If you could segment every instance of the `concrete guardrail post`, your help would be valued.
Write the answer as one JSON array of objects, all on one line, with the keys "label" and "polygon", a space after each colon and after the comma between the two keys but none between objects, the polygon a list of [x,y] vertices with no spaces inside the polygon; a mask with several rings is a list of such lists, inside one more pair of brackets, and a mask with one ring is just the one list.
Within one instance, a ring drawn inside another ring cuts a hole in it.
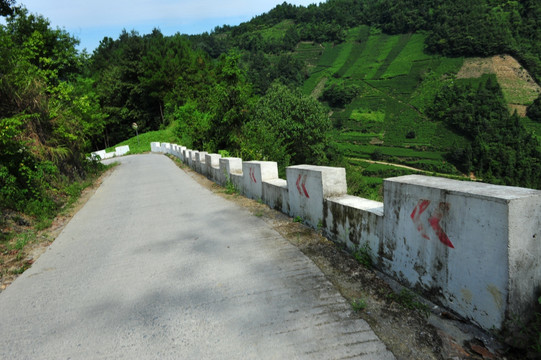
[{"label": "concrete guardrail post", "polygon": [[187,149],[185,153],[186,155],[186,159],[185,163],[190,167],[192,166],[192,156],[193,150],[189,149]]},{"label": "concrete guardrail post", "polygon": [[195,155],[195,169],[197,172],[206,176],[206,172],[207,172],[206,168],[205,157],[207,153],[208,152],[196,152]]},{"label": "concrete guardrail post", "polygon": [[170,151],[171,144],[169,143],[161,143],[161,149],[163,153],[168,154]]},{"label": "concrete guardrail post", "polygon": [[247,161],[242,163],[243,181],[243,194],[252,199],[259,200],[263,200],[264,196],[263,185],[264,181],[276,179],[278,178],[278,168],[276,162],[262,161]]},{"label": "concrete guardrail post", "polygon": [[219,160],[222,156],[218,154],[206,154],[205,157],[205,161],[207,168],[207,178],[208,178],[213,181],[217,182],[220,167]]},{"label": "concrete guardrail post", "polygon": [[159,142],[151,142],[151,152],[157,152],[157,153],[161,152],[161,146]]},{"label": "concrete guardrail post", "polygon": [[124,146],[116,147],[115,150],[115,156],[120,156],[124,155],[130,151],[130,149],[128,145],[126,145]]},{"label": "concrete guardrail post", "polygon": [[386,179],[384,185],[384,239],[379,251],[384,271],[408,286],[422,291],[434,300],[462,315],[486,329],[500,329],[509,324],[514,316],[522,320],[533,312],[541,282],[541,191],[514,187],[509,187],[415,175]]},{"label": "concrete guardrail post", "polygon": [[263,201],[270,207],[274,209],[282,212],[286,214],[290,213],[289,201],[288,184],[286,180],[281,179],[277,178],[263,181]]},{"label": "concrete guardrail post", "polygon": [[349,195],[344,195],[337,197],[326,198],[324,202],[324,212],[325,216],[323,226],[324,234],[335,241],[343,244],[353,251],[368,244],[371,251],[371,255],[374,262],[378,257],[377,251],[383,238],[384,208],[383,203]]},{"label": "concrete guardrail post", "polygon": [[94,160],[100,160],[105,159],[106,153],[106,151],[104,150],[100,150],[91,153],[91,158]]},{"label": "concrete guardrail post", "polygon": [[186,149],[186,147],[184,146],[179,146],[179,152],[178,150],[179,155],[179,159],[183,162],[185,161],[185,157],[184,152]]},{"label": "concrete guardrail post", "polygon": [[[233,181],[232,175],[242,175],[242,158],[237,158],[228,157],[226,158],[219,158],[219,181],[218,183],[222,186],[226,186],[228,181]],[[233,184],[239,189],[240,184]]]},{"label": "concrete guardrail post", "polygon": [[294,217],[299,216],[308,224],[315,228],[323,225],[324,217],[324,199],[330,197],[344,195],[347,191],[345,168],[340,168],[306,165],[290,166],[286,170],[289,198],[290,215]]}]

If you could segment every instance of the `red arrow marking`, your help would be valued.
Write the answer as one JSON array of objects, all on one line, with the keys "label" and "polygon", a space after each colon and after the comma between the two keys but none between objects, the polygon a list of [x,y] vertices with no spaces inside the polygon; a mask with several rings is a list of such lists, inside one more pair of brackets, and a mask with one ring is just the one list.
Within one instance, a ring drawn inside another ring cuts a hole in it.
[{"label": "red arrow marking", "polygon": [[449,247],[454,248],[454,246],[450,240],[447,235],[443,230],[439,223],[444,214],[449,210],[449,204],[441,202],[438,208],[434,211],[432,215],[428,220],[431,227],[435,230],[436,234],[441,242],[445,245]]},{"label": "red arrow marking", "polygon": [[301,189],[299,184],[302,177],[302,176],[300,173],[296,182],[296,186],[300,195],[302,196],[302,194]]},{"label": "red arrow marking", "polygon": [[307,198],[311,198],[310,197],[305,186],[306,181],[307,177],[307,175],[304,175],[302,184],[301,185],[304,193]]},{"label": "red arrow marking", "polygon": [[421,233],[422,237],[428,240],[430,240],[429,236],[427,235],[423,225],[420,218],[421,214],[426,210],[430,203],[430,201],[428,200],[419,200],[418,204],[417,205],[413,210],[410,216],[413,222],[417,227],[417,230]]},{"label": "red arrow marking", "polygon": [[[310,197],[307,190],[305,186],[307,177],[307,175],[305,175],[299,174],[298,178],[296,182],[296,186],[300,195],[301,195],[302,198],[303,193],[307,198],[311,198]],[[302,178],[302,182],[301,184],[301,180]]]},{"label": "red arrow marking", "polygon": [[255,175],[255,170],[252,168],[250,168],[250,176],[254,183],[258,183],[257,182]]},{"label": "red arrow marking", "polygon": [[[436,208],[428,220],[428,222],[433,230],[434,230],[440,241],[440,242],[449,247],[454,248],[454,246],[440,225],[440,221],[444,215],[449,209],[449,203],[440,202],[438,208]],[[430,204],[430,200],[423,200],[421,199],[413,210],[410,216],[413,222],[417,227],[417,229],[421,234],[424,239],[430,240],[430,238],[427,234],[422,223],[420,218],[422,213],[425,211]]]}]

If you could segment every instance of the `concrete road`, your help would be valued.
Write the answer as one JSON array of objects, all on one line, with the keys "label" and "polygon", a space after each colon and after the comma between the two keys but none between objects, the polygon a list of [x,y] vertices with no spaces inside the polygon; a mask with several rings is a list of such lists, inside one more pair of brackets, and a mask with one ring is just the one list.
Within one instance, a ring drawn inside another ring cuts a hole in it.
[{"label": "concrete road", "polygon": [[167,156],[151,154],[125,157],[88,202],[75,216],[57,239],[40,259],[0,295],[0,359],[351,359],[395,359],[364,321],[353,317],[351,308],[310,260],[257,217],[203,188],[181,170]]}]

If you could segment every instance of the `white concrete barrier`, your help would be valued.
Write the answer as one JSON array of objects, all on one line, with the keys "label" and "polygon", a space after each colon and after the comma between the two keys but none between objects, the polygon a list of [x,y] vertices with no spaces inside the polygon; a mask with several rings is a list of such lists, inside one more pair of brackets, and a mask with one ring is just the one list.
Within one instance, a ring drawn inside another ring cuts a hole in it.
[{"label": "white concrete barrier", "polygon": [[289,198],[290,216],[299,216],[308,224],[316,228],[321,227],[324,219],[324,212],[323,206],[325,198],[343,195],[347,193],[346,177],[345,168],[340,168],[326,167],[307,165],[290,166],[286,170]]},{"label": "white concrete barrier", "polygon": [[183,146],[179,146],[178,153],[178,157],[183,163],[185,160],[185,151],[187,148]]},{"label": "white concrete barrier", "polygon": [[385,207],[384,241],[381,249],[382,269],[412,287],[434,295],[441,303],[485,328],[502,328],[507,315],[523,313],[525,309],[532,308],[537,300],[536,290],[541,288],[541,270],[539,263],[541,256],[541,191],[412,175],[385,180],[384,191]]},{"label": "white concrete barrier", "polygon": [[161,152],[167,154],[171,153],[170,152],[171,144],[169,143],[161,143]]},{"label": "white concrete barrier", "polygon": [[124,146],[116,147],[115,150],[115,156],[122,156],[126,154],[130,151],[130,149],[128,145],[126,145]]},{"label": "white concrete barrier", "polygon": [[219,161],[221,157],[221,155],[217,154],[206,154],[205,157],[205,161],[207,168],[207,175],[206,173],[207,178],[208,178],[213,181],[218,182],[220,166]]},{"label": "white concrete barrier", "polygon": [[249,198],[257,200],[262,200],[264,197],[263,181],[278,179],[278,168],[276,162],[256,161],[248,161],[242,163],[242,170],[243,174],[248,175],[243,177],[243,195]]},{"label": "white concrete barrier", "polygon": [[91,153],[91,158],[94,160],[100,160],[105,159],[106,153],[106,151],[104,150],[100,150]]},{"label": "white concrete barrier", "polygon": [[[305,165],[294,166],[286,168],[287,180],[278,179],[276,162],[244,161],[239,158],[222,158],[217,154],[198,153],[180,146],[179,155],[183,161],[222,186],[230,182],[242,193],[295,217],[301,217],[306,224],[322,230],[326,236],[352,249],[368,244],[376,267],[403,284],[422,293],[428,298],[486,329],[501,330],[517,319],[524,322],[532,315],[541,285],[541,191],[422,176],[407,176],[389,179],[384,181],[384,203],[346,195],[345,169]],[[150,148],[163,151],[168,146],[155,144]]]},{"label": "white concrete barrier", "polygon": [[337,197],[332,197],[324,199],[324,216],[323,229],[326,236],[338,242],[342,243],[352,250],[368,245],[371,250],[371,258],[375,261],[378,255],[377,251],[381,244],[381,240],[383,237],[383,227],[384,205],[383,203],[348,195],[344,195]]},{"label": "white concrete barrier", "polygon": [[282,212],[286,214],[290,214],[289,195],[287,181],[282,179],[276,179],[270,180],[263,181],[263,201],[270,207],[274,209]]},{"label": "white concrete barrier", "polygon": [[239,189],[242,185],[240,181],[237,181],[237,177],[234,177],[237,183],[233,182],[233,175],[242,175],[242,159],[238,158],[229,157],[225,158],[220,158],[219,161],[220,171],[218,181],[219,185],[225,186],[228,181],[232,181],[235,186]]},{"label": "white concrete barrier", "polygon": [[161,144],[158,142],[152,142],[151,145],[151,152],[161,152]]},{"label": "white concrete barrier", "polygon": [[197,172],[202,174],[206,176],[206,163],[205,156],[208,152],[196,152],[195,155],[195,165],[194,167]]},{"label": "white concrete barrier", "polygon": [[115,148],[115,152],[111,152],[107,153],[106,150],[102,150],[96,151],[91,153],[91,159],[98,160],[100,160],[112,158],[116,156],[122,156],[126,154],[130,151],[130,149],[128,145],[124,145],[126,146],[120,146]]}]

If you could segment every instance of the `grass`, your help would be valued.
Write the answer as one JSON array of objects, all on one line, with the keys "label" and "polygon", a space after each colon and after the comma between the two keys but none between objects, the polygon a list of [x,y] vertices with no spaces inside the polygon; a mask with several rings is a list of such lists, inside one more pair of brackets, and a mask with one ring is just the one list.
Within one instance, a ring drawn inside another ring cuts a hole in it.
[{"label": "grass", "polygon": [[526,129],[532,133],[534,137],[538,137],[537,138],[541,143],[541,122],[537,122],[533,121],[528,118],[524,118],[523,117],[522,122]]},{"label": "grass", "polygon": [[229,195],[234,195],[239,194],[239,190],[237,188],[229,178],[226,183],[225,189],[225,193]]},{"label": "grass", "polygon": [[106,149],[107,152],[115,152],[115,147],[127,145],[131,148],[129,154],[135,154],[142,153],[150,151],[150,142],[163,142],[174,143],[178,141],[177,137],[174,133],[174,128],[171,126],[164,130],[151,131],[141,134],[137,136],[135,135],[131,138],[117,144],[112,147]]},{"label": "grass", "polygon": [[[456,168],[445,161],[445,154],[454,149],[464,147],[468,144],[468,139],[450,129],[441,122],[432,121],[426,114],[436,95],[445,85],[458,81],[469,83],[475,88],[480,82],[486,81],[487,74],[475,79],[456,79],[456,75],[463,65],[464,57],[451,58],[424,53],[426,34],[413,34],[389,35],[375,31],[371,33],[369,27],[361,26],[347,32],[347,41],[337,45],[329,44],[300,43],[295,54],[300,58],[309,59],[310,75],[303,85],[303,92],[308,95],[314,93],[314,89],[331,84],[347,86],[357,85],[361,93],[342,109],[329,109],[334,129],[331,140],[338,144],[339,151],[347,158],[369,159],[375,150],[380,151],[387,162],[403,164],[440,175],[461,176]],[[519,84],[507,84],[503,81],[502,87],[507,100],[519,104],[529,104],[535,94]],[[525,127],[541,140],[541,125],[523,118]],[[383,172],[367,170],[362,175],[374,176],[379,183]],[[385,175],[394,170],[386,169]],[[514,91],[507,90],[510,85]]]},{"label": "grass", "polygon": [[526,86],[524,80],[518,78],[516,79],[500,79],[498,80],[501,86],[504,97],[507,103],[526,105],[530,105],[537,97],[539,94],[535,88]]},{"label": "grass", "polygon": [[329,77],[335,75],[336,77],[340,77],[339,73],[351,65],[352,62],[350,58],[356,54],[359,50],[361,45],[353,41],[359,37],[360,28],[354,28],[349,31],[347,36],[348,41],[336,45],[329,43],[322,44],[324,49],[315,67],[311,72],[310,76],[303,85],[302,90],[304,94],[311,94],[314,89],[323,77]]},{"label": "grass", "polygon": [[288,19],[283,21],[269,28],[262,30],[259,32],[264,40],[281,40],[283,37],[286,31],[294,25],[294,21]]},{"label": "grass", "polygon": [[312,67],[317,65],[319,58],[323,51],[323,49],[320,45],[313,42],[308,43],[302,42],[297,45],[294,56],[299,59],[303,61]]},{"label": "grass", "polygon": [[30,230],[19,234],[15,237],[14,241],[8,247],[9,250],[15,250],[21,252],[28,243],[33,242],[36,240],[36,233],[34,230]]},{"label": "grass", "polygon": [[[354,32],[348,33],[348,41],[336,46],[327,44],[309,78],[304,85],[304,93],[311,93],[320,81],[326,77],[336,84],[361,86],[361,94],[343,109],[333,109],[331,117],[334,127],[339,130],[333,133],[332,140],[338,143],[338,147],[345,156],[363,159],[369,159],[374,151],[379,150],[388,162],[408,163],[428,171],[449,171],[456,174],[456,168],[445,165],[444,154],[454,147],[465,145],[467,141],[464,137],[455,133],[442,124],[431,121],[423,113],[443,85],[450,81],[463,64],[463,58],[452,59],[424,53],[425,34],[413,34],[391,35],[381,34],[370,35],[367,28],[360,27],[355,29],[357,39],[353,39]],[[383,146],[376,147],[375,143],[381,142]]]},{"label": "grass", "polygon": [[[395,61],[395,60],[406,46],[408,43],[412,35],[410,34],[404,34],[400,35],[397,35],[397,40],[395,46],[389,51],[382,64],[378,69],[376,73],[374,74],[373,79],[378,79],[384,77],[389,77],[389,75],[385,76],[389,68]],[[402,64],[401,60],[396,62],[397,63]]]},{"label": "grass", "polygon": [[412,310],[416,310],[419,311],[428,318],[430,314],[429,307],[425,304],[418,301],[418,295],[412,291],[406,288],[402,288],[402,290],[398,293],[392,293],[388,295],[389,299],[399,304],[405,308]]},{"label": "grass", "polygon": [[367,110],[360,108],[362,109],[357,109],[353,110],[350,116],[350,119],[361,122],[383,122],[385,119],[385,113],[381,111],[377,111]]},{"label": "grass", "polygon": [[371,268],[372,266],[371,252],[371,248],[368,242],[367,242],[360,246],[354,251],[353,256],[360,264],[368,268]]},{"label": "grass", "polygon": [[49,227],[56,216],[60,214],[66,215],[76,202],[85,188],[92,185],[103,172],[113,165],[107,166],[92,163],[87,169],[87,179],[70,183],[66,180],[55,189],[55,201],[54,206],[43,206],[43,202],[37,201],[30,201],[24,213],[11,211],[2,209],[2,216],[0,216],[0,225],[3,229],[0,233],[0,278],[4,281],[11,281],[15,275],[20,274],[30,267],[33,261],[25,259],[28,253],[28,249],[35,243],[46,243],[52,241],[48,236],[39,232]]},{"label": "grass", "polygon": [[[381,66],[384,66],[385,61],[391,52],[399,42],[400,36],[396,35],[391,36],[382,34],[376,36],[376,41],[377,43],[373,46],[375,54],[374,62],[371,64],[369,63],[364,66],[368,66],[368,70],[365,74],[365,79],[377,79]],[[367,51],[369,51],[368,46],[367,47]],[[369,60],[370,56],[366,59]]]},{"label": "grass", "polygon": [[392,55],[399,49],[399,52],[389,65],[385,71],[381,76],[383,78],[390,78],[402,75],[408,75],[414,62],[426,60],[430,60],[432,57],[424,53],[424,43],[426,36],[419,34],[407,34],[401,36],[400,40],[397,45],[389,55],[387,59],[391,59]]},{"label": "grass", "polygon": [[[348,38],[352,45],[350,49],[349,54],[346,60],[340,69],[336,72],[336,76],[340,77],[344,76],[349,69],[355,64],[363,52],[365,48],[369,34],[369,26],[362,26],[360,27],[351,29]],[[357,37],[353,40],[352,37]]]},{"label": "grass", "polygon": [[428,105],[432,103],[436,95],[442,87],[452,81],[452,75],[457,73],[460,69],[464,61],[464,58],[434,58],[422,75],[421,83],[412,94],[410,100],[411,104],[422,111],[425,111]]},{"label": "grass", "polygon": [[362,298],[358,299],[354,299],[351,303],[351,305],[353,309],[355,312],[359,312],[365,310],[367,306],[366,300]]},{"label": "grass", "polygon": [[338,147],[343,150],[345,155],[352,155],[353,157],[368,158],[377,150],[382,154],[389,157],[421,159],[440,160],[444,160],[442,151],[425,151],[399,147],[391,147],[372,145],[358,145],[347,143],[338,143]]}]

